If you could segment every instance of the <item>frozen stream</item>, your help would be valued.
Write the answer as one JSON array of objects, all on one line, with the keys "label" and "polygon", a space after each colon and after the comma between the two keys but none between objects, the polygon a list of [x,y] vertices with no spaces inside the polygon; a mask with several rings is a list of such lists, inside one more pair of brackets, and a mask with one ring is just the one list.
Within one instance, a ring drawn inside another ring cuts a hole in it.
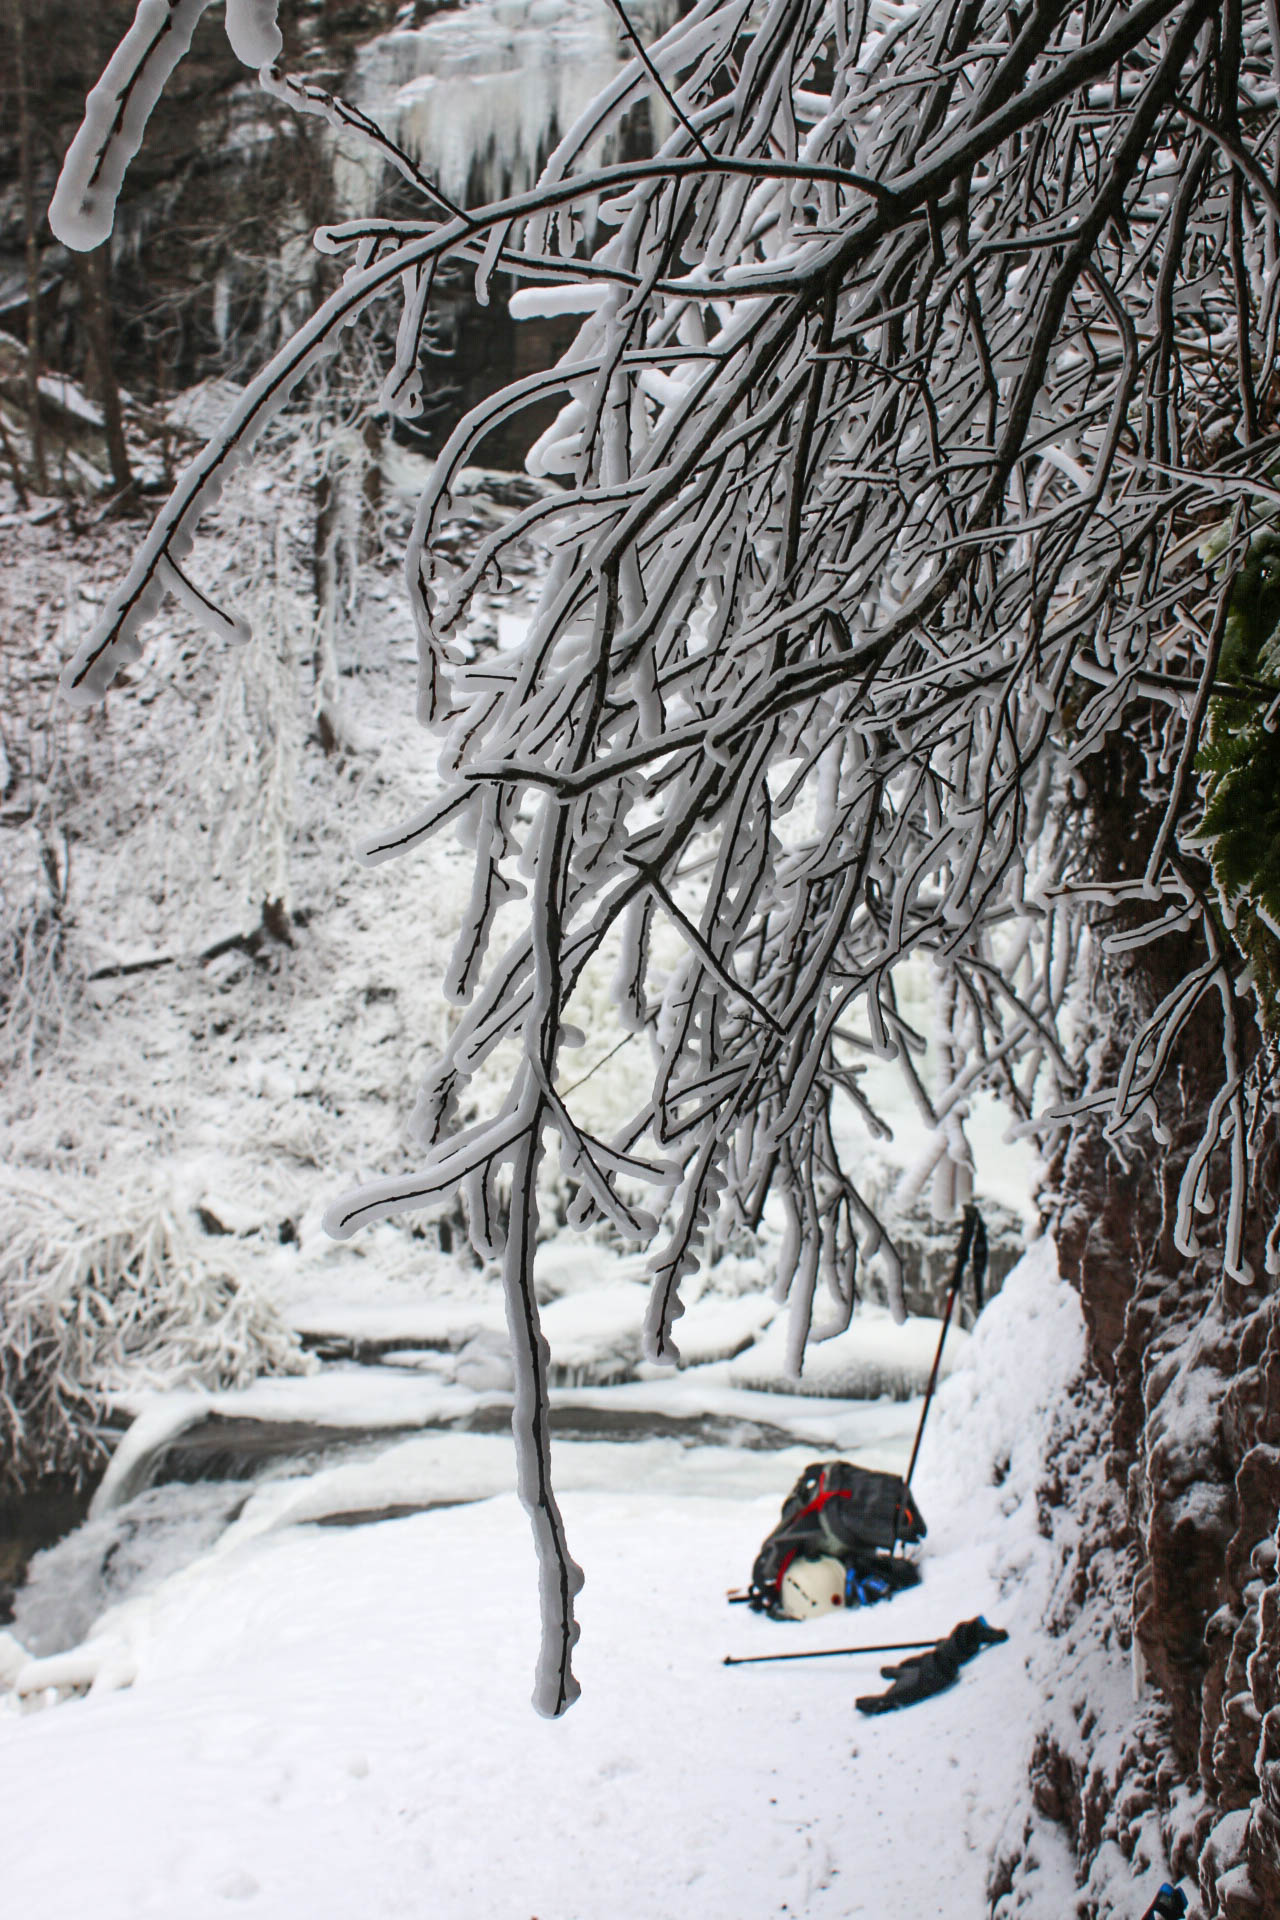
[{"label": "frozen stream", "polygon": [[[36,1558],[16,1602],[13,1632],[29,1652],[47,1657],[88,1638],[102,1612],[150,1589],[203,1554],[297,1525],[361,1526],[508,1494],[514,1481],[509,1395],[444,1388],[348,1366],[308,1380],[265,1382],[241,1395],[160,1395],[122,1442],[87,1523]],[[555,1392],[552,1413],[557,1483],[563,1491],[618,1491],[725,1500],[781,1500],[810,1459],[839,1452],[874,1467],[904,1471],[919,1413],[920,1401],[843,1402],[754,1392],[727,1385],[710,1366],[666,1382]]]},{"label": "frozen stream", "polygon": [[[5,1848],[0,1865],[5,1911],[55,1920],[223,1920],[231,1912],[287,1920],[966,1920],[985,1911],[988,1868],[1020,1796],[1038,1705],[1034,1658],[1051,1569],[1034,1502],[1054,1402],[1080,1362],[1080,1307],[1043,1248],[1032,1254],[982,1318],[963,1365],[942,1391],[916,1485],[929,1526],[921,1587],[870,1613],[782,1627],[727,1604],[813,1442],[808,1432],[793,1452],[683,1444],[671,1438],[561,1444],[557,1463],[569,1536],[586,1569],[578,1659],[584,1697],[561,1723],[538,1720],[527,1704],[538,1630],[532,1548],[515,1496],[473,1497],[510,1483],[510,1442],[497,1435],[433,1432],[309,1474],[261,1481],[234,1515],[228,1486],[158,1490],[146,1530],[116,1547],[116,1564],[149,1541],[131,1591],[94,1620],[88,1640],[43,1662],[0,1635],[0,1751],[10,1832],[44,1834],[56,1806],[60,1843]],[[946,1693],[904,1713],[864,1720],[853,1700],[883,1686],[876,1656],[726,1669],[723,1656],[935,1636],[981,1611],[1011,1631]],[[828,1437],[859,1457],[891,1456],[913,1423],[910,1404],[793,1403],[774,1395],[782,1422],[833,1421]],[[314,1524],[357,1501],[466,1485],[468,1503],[359,1525]],[[1021,1920],[1062,1920],[1075,1901],[1068,1850],[1046,1839]],[[70,1587],[70,1551],[115,1513],[57,1548]],[[1127,1660],[1089,1684],[1128,1688]],[[174,1554],[165,1568],[158,1553],[165,1501]],[[1120,1886],[1114,1911],[1141,1910]]]}]

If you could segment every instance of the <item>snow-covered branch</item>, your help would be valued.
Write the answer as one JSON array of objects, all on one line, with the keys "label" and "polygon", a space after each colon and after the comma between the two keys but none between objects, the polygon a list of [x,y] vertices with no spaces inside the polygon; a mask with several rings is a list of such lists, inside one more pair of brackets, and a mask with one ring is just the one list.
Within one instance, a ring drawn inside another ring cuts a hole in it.
[{"label": "snow-covered branch", "polygon": [[[546,1633],[537,1704],[557,1713],[572,1699],[573,1567],[548,1477],[545,1360],[532,1277],[539,1157],[553,1133],[580,1189],[575,1217],[653,1238],[650,1351],[673,1359],[681,1291],[713,1216],[756,1226],[772,1193],[787,1219],[778,1281],[795,1303],[791,1358],[799,1365],[819,1283],[847,1317],[858,1268],[886,1239],[831,1124],[839,1099],[863,1105],[858,1048],[911,1065],[893,969],[925,954],[947,984],[949,1085],[932,1108],[948,1157],[963,1157],[963,1106],[981,1080],[1001,1083],[1018,1112],[1071,1118],[1105,1103],[1113,1131],[1152,1120],[1184,1024],[1204,994],[1231,999],[1230,964],[1207,905],[1188,894],[1182,815],[1204,701],[1193,698],[1224,591],[1194,554],[1208,487],[1239,499],[1231,551],[1248,551],[1252,495],[1278,459],[1271,391],[1280,298],[1270,110],[1275,59],[1266,7],[1187,0],[1010,10],[999,0],[887,7],[874,0],[699,1],[569,130],[531,193],[461,212],[429,189],[421,221],[365,220],[318,237],[350,264],[340,287],[274,359],[182,481],[65,682],[76,699],[103,693],[165,590],[198,596],[179,573],[200,510],[303,376],[371,302],[401,301],[398,349],[380,404],[411,411],[434,272],[445,261],[520,279],[516,313],[581,312],[580,334],[561,362],[472,411],[449,437],[418,510],[405,568],[420,641],[420,713],[441,732],[442,797],[370,853],[385,859],[449,824],[474,848],[474,885],[448,984],[465,1008],[418,1105],[422,1176],[372,1185],[334,1206],[337,1227],[465,1192],[478,1245],[500,1248],[519,1377],[520,1487],[537,1529]],[[1182,773],[1143,887],[1153,936],[1203,917],[1211,944],[1203,968],[1140,1028],[1106,1097],[1073,1084],[1061,1019],[1089,896],[1073,896],[1073,852],[1058,803],[1072,766],[1154,699]],[[588,1137],[559,1082],[575,993],[593,961],[615,964],[618,1017],[652,1043],[651,1091],[611,1142]],[[564,402],[528,462],[560,487],[490,535],[470,567],[453,568],[434,541],[450,492],[495,425],[552,394]],[[455,643],[480,582],[535,525],[554,558],[527,642],[508,662],[471,665]],[[1228,1036],[1222,1095],[1186,1176],[1181,1234],[1223,1154],[1237,1224],[1245,1171],[1245,1061]],[[668,102],[671,132],[648,162],[599,167],[588,154],[646,88]],[[510,1090],[498,1109],[459,1134],[464,1086],[504,1041],[516,1043]],[[638,1178],[653,1188],[647,1221],[630,1192]]]}]

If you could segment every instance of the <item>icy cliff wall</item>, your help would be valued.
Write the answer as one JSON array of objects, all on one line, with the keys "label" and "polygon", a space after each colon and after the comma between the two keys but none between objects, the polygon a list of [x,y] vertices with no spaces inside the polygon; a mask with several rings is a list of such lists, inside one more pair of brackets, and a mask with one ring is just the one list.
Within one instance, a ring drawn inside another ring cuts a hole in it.
[{"label": "icy cliff wall", "polygon": [[[1067,1430],[1054,1485],[1043,1490],[1043,1524],[1059,1541],[1063,1569],[1049,1623],[1061,1646],[1064,1679],[1038,1740],[1029,1790],[1036,1814],[1066,1826],[1078,1853],[1090,1916],[1111,1910],[1088,1900],[1090,1878],[1101,1887],[1112,1848],[1142,1870],[1160,1854],[1185,1887],[1197,1887],[1203,1920],[1271,1920],[1280,1910],[1280,1582],[1277,1578],[1277,1522],[1280,1517],[1280,1302],[1264,1269],[1264,1242],[1280,1207],[1280,1155],[1275,1118],[1258,1116],[1253,1142],[1248,1251],[1256,1282],[1240,1286],[1221,1272],[1222,1219],[1206,1211],[1194,1260],[1176,1253],[1171,1228],[1174,1196],[1221,1069],[1221,1014],[1215,1007],[1199,1017],[1180,1061],[1181,1122],[1168,1148],[1127,1146],[1123,1159],[1096,1130],[1080,1133],[1058,1165],[1049,1194],[1062,1272],[1078,1288],[1088,1333],[1088,1371],[1063,1412]],[[1114,1066],[1114,1041],[1185,976],[1188,956],[1170,941],[1159,959],[1149,947],[1136,958],[1098,955],[1090,1058],[1100,1079]],[[1146,859],[1148,822],[1141,794],[1140,743],[1114,741],[1096,765],[1086,825],[1093,859],[1121,873]],[[1133,1698],[1101,1716],[1083,1675],[1108,1643],[1132,1657]],[[1249,1044],[1257,1045],[1255,1002],[1242,981],[1234,1010]]]}]

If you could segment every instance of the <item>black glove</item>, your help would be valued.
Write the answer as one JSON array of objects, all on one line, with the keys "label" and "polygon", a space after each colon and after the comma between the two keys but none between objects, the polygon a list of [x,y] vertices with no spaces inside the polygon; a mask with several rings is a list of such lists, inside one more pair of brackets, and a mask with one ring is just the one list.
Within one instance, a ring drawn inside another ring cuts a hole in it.
[{"label": "black glove", "polygon": [[1005,1630],[991,1627],[982,1616],[959,1623],[945,1640],[939,1643],[939,1648],[948,1648],[954,1651],[960,1664],[966,1662],[986,1646],[1006,1642],[1009,1636]]},{"label": "black glove", "polygon": [[945,1643],[940,1643],[937,1648],[897,1667],[882,1668],[882,1675],[894,1683],[883,1695],[858,1698],[855,1703],[860,1712],[870,1715],[891,1712],[942,1691],[954,1684],[959,1672],[959,1660],[943,1650]]},{"label": "black glove", "polygon": [[957,1679],[960,1666],[984,1647],[1008,1640],[1007,1632],[989,1626],[982,1617],[961,1623],[931,1650],[897,1665],[881,1669],[882,1676],[894,1683],[885,1694],[856,1699],[858,1711],[871,1715],[894,1711],[949,1688]]}]

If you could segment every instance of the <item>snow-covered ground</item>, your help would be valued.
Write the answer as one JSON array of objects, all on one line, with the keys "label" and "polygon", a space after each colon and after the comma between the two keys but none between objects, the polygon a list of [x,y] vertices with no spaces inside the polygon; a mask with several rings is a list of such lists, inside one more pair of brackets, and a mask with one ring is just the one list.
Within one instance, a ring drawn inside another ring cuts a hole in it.
[{"label": "snow-covered ground", "polygon": [[[758,1452],[666,1442],[558,1448],[570,1540],[586,1569],[579,1664],[584,1696],[562,1723],[542,1722],[527,1705],[538,1629],[531,1546],[515,1497],[490,1491],[504,1471],[496,1436],[432,1436],[313,1477],[259,1487],[234,1521],[176,1569],[137,1567],[135,1589],[89,1629],[89,1647],[23,1674],[23,1650],[0,1641],[12,1692],[0,1728],[6,1846],[0,1859],[3,1910],[47,1920],[209,1920],[239,1909],[280,1920],[411,1914],[463,1920],[757,1920],[784,1914],[814,1920],[964,1920],[984,1914],[988,1858],[1018,1797],[1036,1696],[1027,1668],[1050,1570],[1033,1502],[1052,1403],[1080,1364],[1079,1306],[1041,1243],[989,1307],[937,1404],[916,1485],[929,1528],[921,1586],[885,1607],[789,1627],[726,1605],[726,1590],[742,1582],[806,1451]],[[853,1699],[882,1687],[875,1656],[726,1668],[722,1657],[937,1636],[981,1612],[1013,1636],[966,1666],[954,1690],[892,1717],[861,1718]],[[353,1526],[353,1510],[431,1482],[485,1497],[466,1504]],[[913,1408],[826,1403],[847,1452],[857,1452],[857,1419],[897,1418],[877,1457],[906,1449]],[[1027,1916],[1060,1920],[1072,1909],[1066,1852],[1043,1860]],[[79,1675],[88,1696],[35,1685]],[[784,1419],[818,1411],[779,1399]],[[314,1524],[326,1509],[349,1524]]]},{"label": "snow-covered ground", "polygon": [[[405,1123],[424,1064],[451,1016],[438,991],[468,864],[447,838],[398,869],[356,867],[352,846],[431,793],[431,751],[410,715],[411,632],[391,583],[371,569],[338,644],[343,751],[327,755],[305,730],[303,561],[275,539],[276,495],[250,484],[202,538],[200,576],[257,599],[258,639],[234,659],[197,649],[176,616],[134,684],[113,697],[112,727],[66,720],[76,853],[74,940],[88,986],[41,1078],[15,1073],[4,1097],[6,1206],[37,1236],[51,1208],[98,1229],[126,1199],[139,1235],[162,1208],[177,1270],[208,1266],[273,1323],[338,1356],[309,1373],[211,1392],[245,1376],[249,1342],[123,1382],[104,1367],[117,1411],[140,1414],[87,1525],[36,1563],[0,1658],[0,1805],[23,1845],[0,1848],[0,1914],[199,1920],[241,1903],[274,1920],[424,1912],[451,1920],[742,1920],[758,1914],[980,1916],[989,1853],[1022,1780],[1034,1689],[1023,1663],[1044,1588],[1030,1505],[1044,1405],[1079,1351],[1073,1301],[1034,1263],[986,1316],[973,1344],[951,1333],[952,1377],[916,1487],[931,1528],[922,1589],[869,1616],[788,1629],[726,1606],[803,1465],[824,1450],[885,1467],[905,1465],[937,1327],[863,1307],[848,1333],[814,1347],[800,1391],[784,1372],[783,1309],[770,1295],[773,1225],[687,1284],[678,1375],[640,1359],[643,1259],[556,1232],[539,1249],[538,1287],[552,1350],[557,1473],[574,1551],[585,1565],[580,1702],[562,1725],[545,1726],[527,1706],[538,1623],[529,1531],[511,1493],[510,1372],[496,1281],[438,1228],[388,1223],[338,1249],[317,1226],[337,1187],[405,1163]],[[981,1610],[1016,1630],[944,1697],[894,1719],[862,1722],[851,1702],[879,1682],[874,1658],[725,1669],[722,1654],[938,1634]],[[55,534],[37,527],[7,589],[50,659],[62,657],[119,557],[78,555],[49,596]],[[306,1460],[283,1456],[252,1481],[138,1489],[197,1424],[297,1432]],[[578,1065],[586,1120],[603,1126],[645,1072],[643,1042],[617,1052],[603,987]],[[896,1138],[853,1140],[872,1192],[885,1203],[930,1149],[912,1109],[878,1065],[876,1088]],[[1035,1162],[980,1100],[971,1127],[979,1195],[1027,1210]],[[464,644],[503,648],[520,636],[539,559],[493,597]],[[460,545],[508,508],[481,475],[455,516]],[[276,887],[294,912],[290,946],[264,943],[257,920]],[[1045,1868],[1043,1920],[1061,1920],[1069,1873]],[[927,1033],[929,979],[903,976],[902,998]],[[251,725],[247,702],[264,673],[278,705]],[[1013,1451],[1023,1465],[994,1492],[991,1464]],[[38,845],[18,849],[38,878]]]}]

